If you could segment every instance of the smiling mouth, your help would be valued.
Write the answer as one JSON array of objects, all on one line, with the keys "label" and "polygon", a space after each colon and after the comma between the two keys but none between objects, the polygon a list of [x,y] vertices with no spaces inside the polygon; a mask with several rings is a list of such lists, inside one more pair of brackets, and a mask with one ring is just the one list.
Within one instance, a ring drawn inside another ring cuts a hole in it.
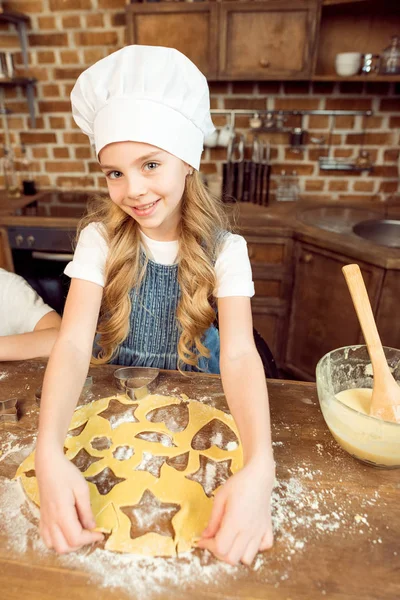
[{"label": "smiling mouth", "polygon": [[145,205],[135,206],[131,207],[135,210],[140,211],[144,211],[149,209],[153,207],[159,200],[159,199],[151,203]]}]

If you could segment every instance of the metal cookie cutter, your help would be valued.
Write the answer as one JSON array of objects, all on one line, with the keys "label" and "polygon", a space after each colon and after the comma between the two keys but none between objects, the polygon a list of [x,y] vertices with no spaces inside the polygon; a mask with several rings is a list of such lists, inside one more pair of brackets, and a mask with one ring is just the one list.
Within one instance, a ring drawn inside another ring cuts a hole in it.
[{"label": "metal cookie cutter", "polygon": [[159,369],[147,367],[125,367],[115,370],[114,375],[118,389],[122,390],[132,399],[141,399],[150,394],[158,387]]},{"label": "metal cookie cutter", "polygon": [[[36,389],[35,394],[35,400],[37,405],[40,406],[42,390],[42,386],[41,386]],[[82,392],[86,392],[86,388],[90,387],[93,383],[93,377],[91,376],[87,376],[83,386],[83,388]]]},{"label": "metal cookie cutter", "polygon": [[10,398],[5,400],[0,400],[0,422],[18,422],[18,412],[17,408],[18,398]]}]

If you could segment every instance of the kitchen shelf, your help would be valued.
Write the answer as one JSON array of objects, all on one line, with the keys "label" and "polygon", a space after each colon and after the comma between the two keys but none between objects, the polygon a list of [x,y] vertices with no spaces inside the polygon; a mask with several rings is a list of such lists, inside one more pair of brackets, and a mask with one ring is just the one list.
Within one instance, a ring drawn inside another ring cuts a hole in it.
[{"label": "kitchen shelf", "polygon": [[5,87],[13,87],[17,86],[26,88],[26,93],[27,97],[30,116],[31,126],[33,129],[36,125],[36,122],[34,104],[34,87],[37,80],[34,78],[17,77],[12,79],[0,79],[0,88]]},{"label": "kitchen shelf", "polygon": [[346,77],[339,76],[336,74],[328,75],[315,75],[311,76],[311,81],[321,81],[344,82],[348,81],[353,82],[400,82],[400,75],[357,75]]},{"label": "kitchen shelf", "polygon": [[30,23],[30,18],[26,15],[18,12],[12,11],[5,11],[0,14],[0,23],[8,23],[12,24],[16,27],[20,41],[21,47],[24,63],[25,68],[28,68],[28,46],[27,35],[26,31],[27,27]]},{"label": "kitchen shelf", "polygon": [[356,3],[365,2],[369,0],[323,0],[322,2],[322,6],[329,6],[343,4],[352,4]]}]

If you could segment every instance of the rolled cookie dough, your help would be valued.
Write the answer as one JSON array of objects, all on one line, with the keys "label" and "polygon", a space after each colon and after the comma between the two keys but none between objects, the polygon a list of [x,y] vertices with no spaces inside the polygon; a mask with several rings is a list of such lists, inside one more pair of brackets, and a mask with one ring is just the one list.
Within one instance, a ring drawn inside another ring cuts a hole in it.
[{"label": "rolled cookie dough", "polygon": [[[242,467],[242,451],[236,426],[231,415],[199,401],[151,394],[139,401],[132,401],[123,394],[99,400],[75,410],[65,444],[65,455],[79,468],[88,482],[92,507],[96,522],[96,528],[109,535],[105,545],[108,550],[154,556],[170,556],[189,550],[207,524],[210,516],[214,493],[223,482]],[[34,452],[20,466],[17,473],[28,496],[39,506],[38,488],[34,470]]]}]

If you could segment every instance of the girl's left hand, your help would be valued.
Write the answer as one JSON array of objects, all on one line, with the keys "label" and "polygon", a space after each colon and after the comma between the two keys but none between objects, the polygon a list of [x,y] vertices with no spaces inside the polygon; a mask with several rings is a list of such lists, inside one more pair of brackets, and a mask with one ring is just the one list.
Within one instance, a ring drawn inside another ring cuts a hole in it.
[{"label": "girl's left hand", "polygon": [[265,464],[261,467],[250,462],[240,471],[234,475],[220,488],[215,497],[211,518],[196,547],[207,549],[220,559],[232,565],[236,565],[239,561],[250,566],[258,551],[269,549],[273,544],[273,536],[271,516],[271,495],[274,483],[274,466],[268,468]]}]

